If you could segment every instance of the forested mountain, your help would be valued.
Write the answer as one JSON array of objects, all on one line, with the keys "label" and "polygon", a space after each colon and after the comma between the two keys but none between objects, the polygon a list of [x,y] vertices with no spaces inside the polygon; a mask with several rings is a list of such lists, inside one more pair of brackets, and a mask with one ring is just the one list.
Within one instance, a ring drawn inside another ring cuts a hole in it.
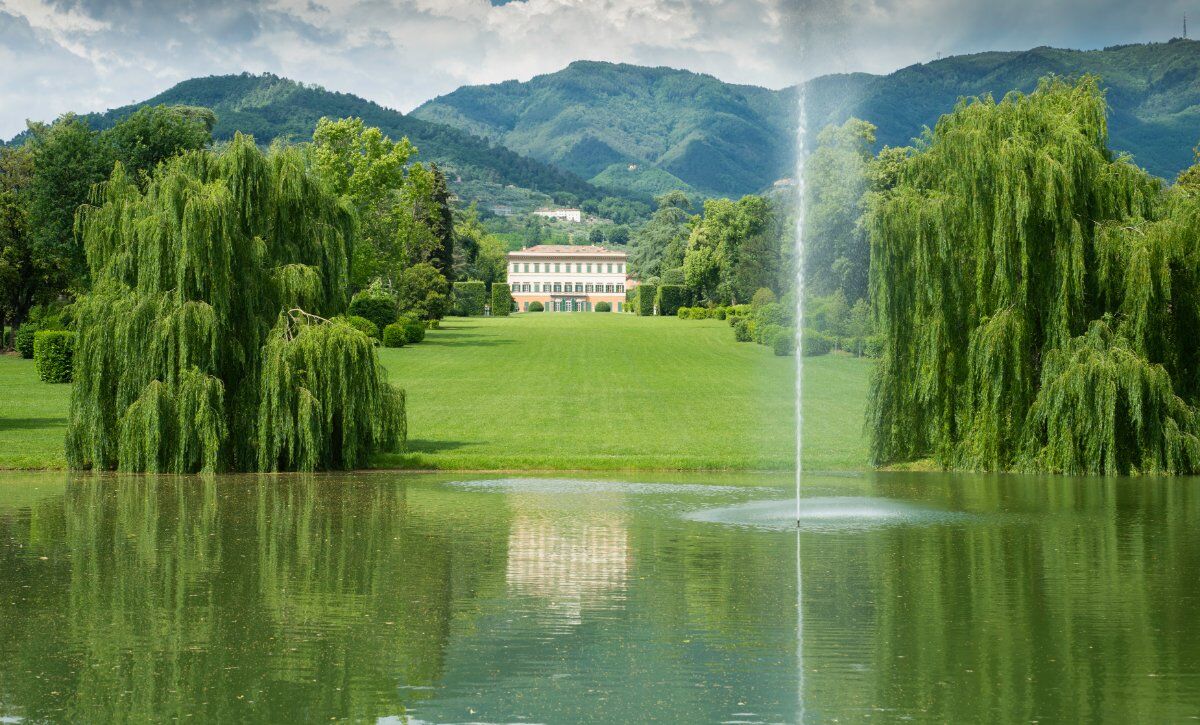
[{"label": "forested mountain", "polygon": [[229,140],[236,131],[252,134],[258,143],[266,144],[277,138],[294,141],[309,140],[320,117],[360,117],[369,126],[376,126],[395,140],[406,136],[419,150],[418,160],[442,164],[460,184],[492,184],[500,193],[508,185],[552,195],[566,192],[581,198],[600,198],[603,194],[570,172],[524,156],[458,129],[409,116],[353,95],[331,91],[271,75],[243,74],[198,78],[185,81],[144,102],[85,117],[93,128],[106,129],[134,112],[138,107],[157,104],[205,106],[214,110],[219,118],[213,133],[215,140]]},{"label": "forested mountain", "polygon": [[786,95],[758,87],[730,85],[708,75],[670,69],[585,61],[579,61],[558,72],[536,77],[525,83],[513,81],[492,85],[465,87],[424,104],[413,112],[414,116],[451,125],[500,141],[513,150],[555,164],[607,188],[660,192],[670,187],[726,195],[757,191],[786,174],[791,162],[790,128],[794,125],[793,106]]},{"label": "forested mountain", "polygon": [[[713,77],[680,70],[578,61],[561,71],[520,82],[466,87],[428,102],[413,112],[413,116],[444,123],[500,141],[513,150],[557,165],[606,188],[656,193],[670,186],[710,194],[733,195],[757,192],[790,173],[794,148],[795,88],[778,91],[724,83]],[[1099,76],[1109,96],[1112,146],[1130,153],[1151,172],[1169,179],[1191,163],[1193,146],[1200,140],[1200,41],[1175,40],[1168,43],[1121,46],[1092,52],[1041,48],[1018,52],[992,52],[953,57],[905,68],[884,77],[860,73],[818,77],[806,87],[811,138],[824,126],[856,116],[877,125],[880,145],[905,145],[952,108],[960,97],[991,93],[999,97],[1012,90],[1033,91],[1039,78],[1050,74]]]}]

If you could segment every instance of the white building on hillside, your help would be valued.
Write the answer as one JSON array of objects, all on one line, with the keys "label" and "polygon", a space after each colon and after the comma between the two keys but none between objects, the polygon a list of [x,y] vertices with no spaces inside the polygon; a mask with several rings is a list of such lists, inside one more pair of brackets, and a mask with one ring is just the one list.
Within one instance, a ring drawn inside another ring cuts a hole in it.
[{"label": "white building on hillside", "polygon": [[576,223],[582,223],[582,213],[581,209],[561,208],[554,209],[540,209],[535,211],[534,214],[543,218]]}]

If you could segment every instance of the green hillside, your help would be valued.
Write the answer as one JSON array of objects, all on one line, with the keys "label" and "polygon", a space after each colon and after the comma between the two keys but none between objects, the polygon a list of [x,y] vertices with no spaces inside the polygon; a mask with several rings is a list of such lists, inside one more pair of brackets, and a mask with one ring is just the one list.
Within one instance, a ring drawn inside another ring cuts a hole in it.
[{"label": "green hillside", "polygon": [[[794,148],[796,89],[772,90],[724,83],[713,77],[680,70],[580,61],[561,71],[520,82],[465,87],[422,105],[413,116],[450,125],[499,141],[517,152],[557,165],[607,189],[651,194],[665,190],[673,177],[694,190],[707,194],[736,195],[758,192],[790,173]],[[1000,96],[1012,90],[1031,91],[1042,76],[1096,74],[1108,90],[1112,147],[1130,153],[1151,172],[1170,179],[1192,162],[1192,149],[1200,139],[1200,41],[1175,40],[1168,43],[1131,45],[1091,51],[1038,48],[1028,51],[979,53],[915,65],[882,77],[863,73],[823,76],[809,82],[806,89],[811,133],[855,115],[877,125],[880,144],[905,145],[952,108],[959,98],[989,93]],[[638,164],[641,174],[622,173],[631,164]],[[668,174],[653,176],[646,170],[657,169]]]},{"label": "green hillside", "polygon": [[727,84],[711,76],[670,69],[586,61],[573,63],[562,71],[533,78],[528,82],[465,87],[422,105],[411,115],[451,125],[503,142],[508,148],[561,167],[598,183],[611,182],[612,166],[645,165],[656,167],[702,193],[733,195],[758,190],[787,174],[790,166],[790,115],[785,96],[765,89]]},{"label": "green hillside", "polygon": [[244,74],[198,78],[185,81],[141,103],[86,116],[94,128],[108,128],[144,105],[175,104],[203,106],[214,109],[219,119],[213,135],[219,140],[230,139],[236,131],[252,134],[259,143],[268,143],[278,138],[292,141],[309,140],[320,117],[361,117],[369,126],[377,126],[393,138],[408,137],[419,150],[419,161],[436,161],[446,167],[457,190],[465,198],[513,204],[513,198],[504,198],[506,186],[540,193],[529,195],[531,208],[547,200],[544,196],[567,192],[582,198],[601,198],[604,194],[574,174],[517,153],[459,129],[409,116],[353,95],[334,92],[271,75]]}]

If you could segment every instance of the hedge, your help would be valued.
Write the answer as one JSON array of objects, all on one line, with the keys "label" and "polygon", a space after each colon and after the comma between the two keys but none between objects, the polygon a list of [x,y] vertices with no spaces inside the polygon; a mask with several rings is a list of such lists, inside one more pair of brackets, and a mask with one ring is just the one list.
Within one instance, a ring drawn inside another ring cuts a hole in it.
[{"label": "hedge", "polygon": [[750,342],[753,338],[753,321],[744,318],[740,318],[734,327],[735,340],[739,342]]},{"label": "hedge", "polygon": [[544,312],[544,305],[538,301],[534,301],[529,304],[528,312]]},{"label": "hedge", "polygon": [[791,328],[783,328],[782,331],[775,335],[771,345],[776,356],[788,356],[794,354],[795,350],[795,331]]},{"label": "hedge", "polygon": [[599,312],[603,312],[608,313],[612,311],[611,303],[605,301],[597,302],[594,308],[594,311]]},{"label": "hedge", "polygon": [[373,322],[367,318],[355,315],[347,315],[342,318],[343,321],[373,339],[378,339],[380,335],[380,328]]},{"label": "hedge", "polygon": [[508,316],[512,309],[514,303],[511,294],[510,286],[506,283],[497,283],[492,284],[491,303],[491,314],[494,316]]},{"label": "hedge", "polygon": [[25,323],[18,328],[14,336],[14,347],[23,359],[32,359],[34,356],[34,338],[39,329],[38,325],[34,323]]},{"label": "hedge", "polygon": [[805,329],[802,342],[803,345],[802,354],[806,357],[823,355],[828,353],[834,348],[835,338],[818,331],[810,329]]},{"label": "hedge", "polygon": [[66,383],[72,381],[73,358],[75,339],[75,332],[60,330],[38,331],[34,336],[34,360],[35,368],[41,380],[48,383]]},{"label": "hedge", "polygon": [[405,324],[401,322],[396,322],[386,326],[383,330],[382,337],[382,342],[385,347],[392,348],[396,348],[403,347],[407,341]]},{"label": "hedge", "polygon": [[658,309],[658,314],[665,316],[674,316],[683,304],[686,296],[685,290],[682,286],[678,285],[663,284],[658,288],[656,301]]},{"label": "hedge", "polygon": [[348,309],[348,315],[363,318],[370,321],[380,330],[395,322],[398,316],[398,309],[395,299],[386,293],[371,291],[362,291],[355,295]]},{"label": "hedge", "polygon": [[408,316],[401,316],[396,324],[403,325],[405,333],[405,339],[407,344],[414,344],[422,342],[426,334],[427,327],[425,322],[414,317]]},{"label": "hedge", "polygon": [[460,316],[480,316],[484,314],[487,295],[485,282],[480,281],[454,282],[453,289],[454,296],[453,305],[454,314]]},{"label": "hedge", "polygon": [[644,316],[653,316],[654,312],[657,289],[655,285],[651,284],[642,284],[637,287],[636,314]]}]

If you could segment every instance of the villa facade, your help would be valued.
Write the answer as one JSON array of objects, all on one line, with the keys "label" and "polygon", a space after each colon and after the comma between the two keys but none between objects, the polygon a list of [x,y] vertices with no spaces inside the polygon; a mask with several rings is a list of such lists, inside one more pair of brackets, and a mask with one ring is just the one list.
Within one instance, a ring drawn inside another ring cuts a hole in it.
[{"label": "villa facade", "polygon": [[610,302],[612,312],[624,311],[627,288],[637,283],[631,280],[628,273],[626,253],[593,246],[542,245],[508,253],[508,280],[518,311],[527,311],[532,302],[540,302],[546,311],[593,311],[599,302]]}]

